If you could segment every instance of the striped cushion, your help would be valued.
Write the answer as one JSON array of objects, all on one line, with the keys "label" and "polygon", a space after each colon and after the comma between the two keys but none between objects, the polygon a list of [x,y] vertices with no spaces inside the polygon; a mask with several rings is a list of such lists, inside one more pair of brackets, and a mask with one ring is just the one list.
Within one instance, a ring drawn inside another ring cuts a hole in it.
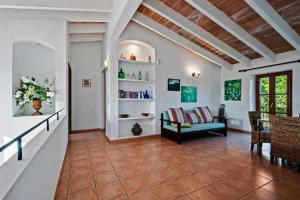
[{"label": "striped cushion", "polygon": [[187,122],[184,110],[182,109],[184,108],[169,108],[168,113],[171,121],[182,123],[187,123]]},{"label": "striped cushion", "polygon": [[213,121],[213,117],[211,112],[209,108],[206,106],[202,106],[200,107],[196,107],[195,110],[197,114],[198,114],[200,118],[202,123],[208,123]]},{"label": "striped cushion", "polygon": [[201,119],[198,114],[194,111],[195,112],[189,113],[185,113],[186,115],[186,119],[188,123],[193,124],[201,123]]}]

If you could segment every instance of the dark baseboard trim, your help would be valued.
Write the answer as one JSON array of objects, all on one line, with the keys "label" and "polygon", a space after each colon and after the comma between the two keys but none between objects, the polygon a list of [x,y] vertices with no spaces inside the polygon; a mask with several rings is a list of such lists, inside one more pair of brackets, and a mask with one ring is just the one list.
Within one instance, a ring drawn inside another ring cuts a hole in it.
[{"label": "dark baseboard trim", "polygon": [[248,131],[240,129],[232,128],[228,128],[229,131],[239,132],[242,133],[251,134],[251,131]]},{"label": "dark baseboard trim", "polygon": [[76,130],[72,130],[70,134],[84,133],[93,132],[101,131],[105,131],[105,129],[97,128],[95,129],[90,129]]}]

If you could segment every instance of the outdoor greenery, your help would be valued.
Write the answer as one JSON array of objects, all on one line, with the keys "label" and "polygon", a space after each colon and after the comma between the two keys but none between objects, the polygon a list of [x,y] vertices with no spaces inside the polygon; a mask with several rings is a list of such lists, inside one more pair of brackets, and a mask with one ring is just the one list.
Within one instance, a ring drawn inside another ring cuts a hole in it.
[{"label": "outdoor greenery", "polygon": [[50,84],[47,78],[42,86],[41,86],[37,84],[35,79],[34,77],[30,78],[26,77],[22,77],[20,81],[20,86],[17,90],[14,96],[16,99],[17,104],[18,108],[22,108],[27,104],[31,104],[34,99],[39,99],[42,101],[46,101],[50,104],[52,104],[55,94],[54,81]]},{"label": "outdoor greenery", "polygon": [[234,101],[240,101],[241,99],[241,79],[236,79],[238,80],[229,80],[225,81],[225,91],[224,95],[225,97],[225,101],[229,101],[227,100]]},{"label": "outdoor greenery", "polygon": [[[287,78],[287,75],[277,76],[275,78],[275,112],[284,113],[288,112],[287,111]],[[266,77],[260,79],[260,102],[261,112],[269,112],[269,107],[270,101],[269,97],[270,89],[270,81],[268,77]]]}]

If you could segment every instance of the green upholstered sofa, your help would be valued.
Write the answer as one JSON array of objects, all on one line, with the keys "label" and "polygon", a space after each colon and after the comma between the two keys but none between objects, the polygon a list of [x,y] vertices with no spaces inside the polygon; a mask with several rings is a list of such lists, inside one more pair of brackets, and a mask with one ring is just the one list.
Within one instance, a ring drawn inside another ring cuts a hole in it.
[{"label": "green upholstered sofa", "polygon": [[[161,115],[161,136],[176,141],[179,145],[186,136],[191,135],[195,135],[200,134],[206,132],[210,132],[222,134],[222,135],[227,136],[227,119],[225,118],[213,117],[214,121],[210,123],[206,123],[192,124],[192,128],[182,128],[181,125],[183,124],[176,122],[170,121],[170,117],[169,116],[168,111],[164,111]],[[193,112],[193,110],[185,110],[185,112]],[[175,124],[178,126],[176,127],[172,126],[171,123]]]}]

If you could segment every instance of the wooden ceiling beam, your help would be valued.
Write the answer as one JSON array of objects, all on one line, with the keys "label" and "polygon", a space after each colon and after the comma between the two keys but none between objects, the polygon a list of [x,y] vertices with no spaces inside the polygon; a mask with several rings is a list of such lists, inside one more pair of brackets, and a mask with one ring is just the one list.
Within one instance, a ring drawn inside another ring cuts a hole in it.
[{"label": "wooden ceiling beam", "polygon": [[184,0],[199,11],[206,16],[219,25],[227,31],[243,42],[257,52],[263,56],[271,61],[275,61],[275,57],[276,57],[275,53],[273,52],[267,47],[258,40],[235,22],[229,17],[227,15],[217,8],[207,0]]},{"label": "wooden ceiling beam", "polygon": [[194,23],[189,20],[160,1],[158,0],[147,0],[143,1],[143,6],[147,7],[155,12],[183,29],[193,35],[201,39],[214,47],[228,55],[247,66],[247,67],[251,67],[251,60],[219,39],[204,29],[198,26]]},{"label": "wooden ceiling beam", "polygon": [[284,38],[299,52],[300,52],[300,37],[296,31],[283,19],[269,3],[265,0],[245,0],[246,3],[258,14],[267,22]]},{"label": "wooden ceiling beam", "polygon": [[185,38],[172,31],[164,26],[158,23],[142,14],[137,12],[133,17],[132,20],[141,25],[156,33],[185,48],[216,64],[222,67],[224,67],[230,70],[232,70],[232,65],[223,59],[208,51]]}]

